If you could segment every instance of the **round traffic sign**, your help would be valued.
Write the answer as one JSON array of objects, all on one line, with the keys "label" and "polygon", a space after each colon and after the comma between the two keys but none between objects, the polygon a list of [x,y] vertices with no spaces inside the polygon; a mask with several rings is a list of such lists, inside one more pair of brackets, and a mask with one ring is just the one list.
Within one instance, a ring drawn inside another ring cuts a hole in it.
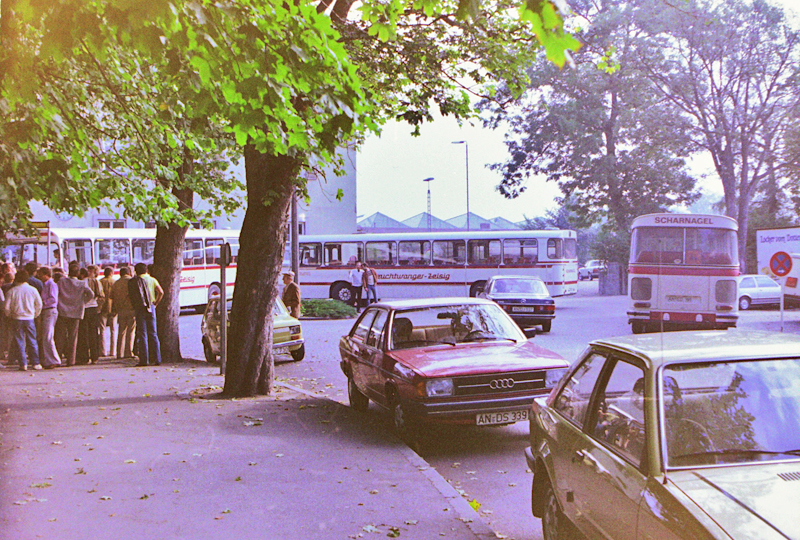
[{"label": "round traffic sign", "polygon": [[792,270],[792,258],[788,253],[781,251],[774,253],[770,259],[770,270],[778,277],[782,277],[787,275]]}]

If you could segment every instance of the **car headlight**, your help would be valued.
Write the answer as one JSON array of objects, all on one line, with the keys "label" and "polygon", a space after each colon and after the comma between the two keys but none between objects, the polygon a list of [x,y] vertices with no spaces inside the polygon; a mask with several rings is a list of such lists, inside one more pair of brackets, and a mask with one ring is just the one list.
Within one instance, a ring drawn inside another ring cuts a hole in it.
[{"label": "car headlight", "polygon": [[554,388],[561,379],[566,372],[568,368],[558,368],[556,369],[551,369],[546,371],[545,381],[545,385],[548,390]]},{"label": "car headlight", "polygon": [[453,380],[449,378],[443,379],[435,379],[426,381],[425,385],[427,397],[452,396],[454,387],[453,384]]}]

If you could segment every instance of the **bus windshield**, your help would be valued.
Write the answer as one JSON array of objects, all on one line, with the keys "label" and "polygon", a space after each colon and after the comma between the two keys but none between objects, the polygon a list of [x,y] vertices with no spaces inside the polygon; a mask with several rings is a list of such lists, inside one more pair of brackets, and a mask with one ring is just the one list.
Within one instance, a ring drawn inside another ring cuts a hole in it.
[{"label": "bus windshield", "polygon": [[736,232],[728,229],[703,228],[655,227],[638,227],[633,232],[631,243],[630,263],[636,263],[699,266],[724,266],[739,265],[738,248]]}]

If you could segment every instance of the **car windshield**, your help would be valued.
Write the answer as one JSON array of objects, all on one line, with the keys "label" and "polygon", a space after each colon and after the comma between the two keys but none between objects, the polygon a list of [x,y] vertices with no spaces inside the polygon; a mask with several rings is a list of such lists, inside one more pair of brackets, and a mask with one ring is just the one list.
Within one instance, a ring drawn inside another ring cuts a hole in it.
[{"label": "car windshield", "polygon": [[669,466],[678,467],[784,459],[790,459],[800,454],[800,430],[795,429],[800,415],[800,359],[771,360],[707,363],[668,366],[663,370],[662,382],[667,462]]},{"label": "car windshield", "polygon": [[472,342],[503,341],[517,342],[525,339],[516,325],[498,305],[455,305],[396,311],[393,321],[392,340],[394,349],[405,349],[440,344],[456,345],[457,343]]},{"label": "car windshield", "polygon": [[548,290],[542,281],[529,279],[511,279],[506,278],[493,281],[491,293],[496,293],[503,294],[507,293],[516,294],[547,294]]}]

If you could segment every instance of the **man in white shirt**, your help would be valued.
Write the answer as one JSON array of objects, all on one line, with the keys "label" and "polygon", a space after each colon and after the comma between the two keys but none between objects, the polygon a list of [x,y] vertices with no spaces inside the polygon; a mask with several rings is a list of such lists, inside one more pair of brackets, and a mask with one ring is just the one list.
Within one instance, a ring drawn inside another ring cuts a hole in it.
[{"label": "man in white shirt", "polygon": [[363,275],[362,263],[358,260],[354,269],[351,269],[349,273],[349,278],[351,286],[351,292],[353,296],[354,306],[359,312],[361,304],[361,299],[364,281],[363,281],[364,273]]},{"label": "man in white shirt", "polygon": [[26,270],[20,270],[16,275],[14,280],[15,284],[7,291],[4,307],[5,313],[12,326],[12,334],[13,338],[10,354],[17,357],[20,370],[27,371],[28,355],[29,353],[33,369],[42,370],[39,360],[39,355],[36,332],[35,320],[41,313],[43,304],[39,292],[28,283],[29,276]]}]

